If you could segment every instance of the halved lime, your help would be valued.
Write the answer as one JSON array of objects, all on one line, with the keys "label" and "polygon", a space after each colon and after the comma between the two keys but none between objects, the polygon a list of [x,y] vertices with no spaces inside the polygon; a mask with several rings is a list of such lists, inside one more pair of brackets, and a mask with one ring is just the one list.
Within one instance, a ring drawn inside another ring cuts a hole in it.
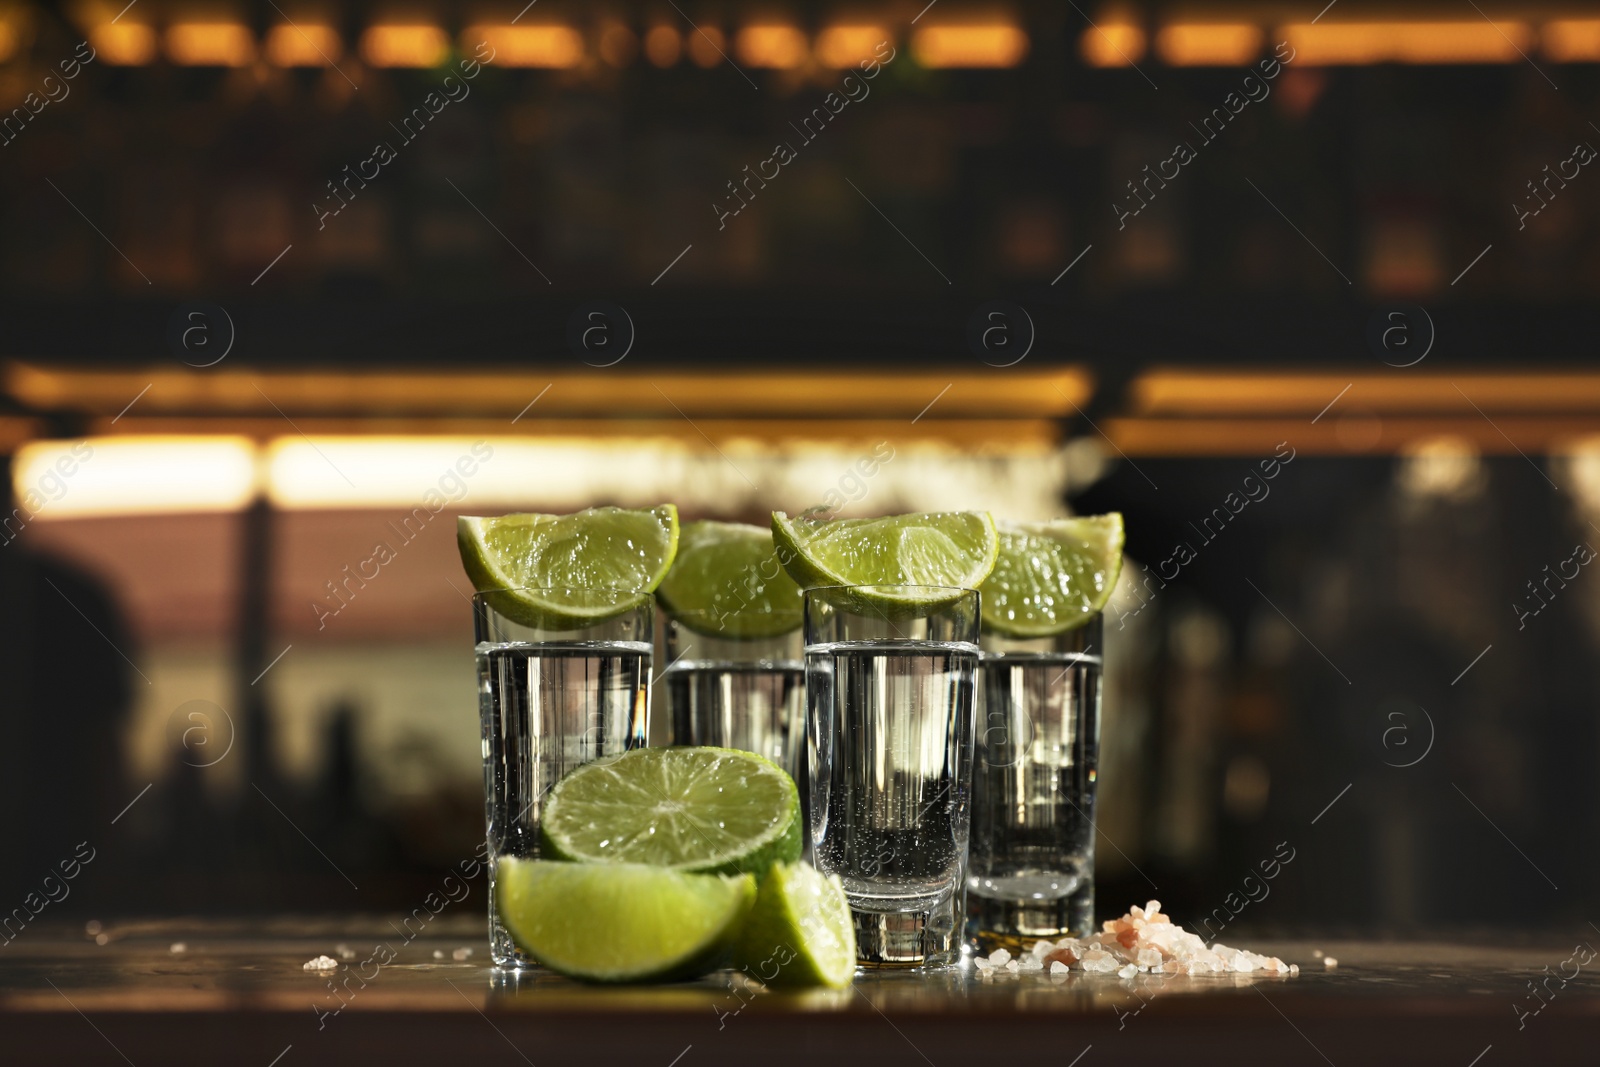
[{"label": "halved lime", "polygon": [[779,559],[802,589],[833,585],[874,587],[919,586],[922,590],[863,589],[856,598],[880,606],[931,604],[950,599],[950,592],[958,588],[977,588],[993,568],[998,547],[995,522],[988,512],[940,512],[911,514],[874,519],[815,520],[802,515],[792,519],[782,512],[773,512],[772,529]]},{"label": "halved lime", "polygon": [[770,530],[746,524],[699,521],[682,526],[677,555],[657,594],[664,609],[689,628],[706,635],[733,638],[771,637],[796,629],[801,623],[801,593],[778,561]]},{"label": "halved lime", "polygon": [[630,510],[613,507],[593,508],[566,515],[523,513],[494,517],[462,516],[458,521],[458,545],[465,570],[475,586],[499,612],[524,625],[553,629],[573,629],[607,619],[637,606],[660,584],[676,554],[679,535],[676,506],[665,504],[649,510]]},{"label": "halved lime", "polygon": [[766,758],[746,751],[710,747],[642,748],[583,765],[558,782],[546,798],[541,827],[543,854],[550,858],[595,863],[637,863],[694,872],[763,874],[773,862],[797,860],[802,849],[798,790],[789,775]]},{"label": "halved lime", "polygon": [[776,863],[761,882],[756,903],[735,944],[734,965],[770,986],[791,988],[817,986],[842,988],[850,984],[856,965],[856,949],[852,918],[839,876],[824,876],[806,863]]},{"label": "halved lime", "polygon": [[1023,638],[1055,635],[1082,625],[1107,605],[1121,571],[1125,529],[1119,512],[1036,523],[1003,523],[999,529],[999,555],[993,570],[981,587],[983,628],[1003,635]]},{"label": "halved lime", "polygon": [[570,977],[596,982],[657,981],[696,977],[724,964],[756,897],[756,880],[749,875],[721,876],[695,874],[642,865],[588,865],[502,858],[498,862],[496,891],[498,915],[517,945],[550,969]]}]

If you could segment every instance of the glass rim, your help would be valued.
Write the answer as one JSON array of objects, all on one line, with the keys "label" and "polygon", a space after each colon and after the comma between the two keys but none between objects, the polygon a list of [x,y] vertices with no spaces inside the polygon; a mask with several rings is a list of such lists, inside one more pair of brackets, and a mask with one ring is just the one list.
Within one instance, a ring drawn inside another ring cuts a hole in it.
[{"label": "glass rim", "polygon": [[523,592],[527,593],[572,592],[603,595],[607,594],[630,597],[654,597],[654,590],[625,586],[599,586],[573,584],[569,585],[540,585],[504,586],[486,590],[476,590],[471,597],[476,602],[498,594]]},{"label": "glass rim", "polygon": [[981,591],[975,587],[938,584],[912,583],[857,583],[853,584],[833,584],[808,587],[802,591],[807,598],[816,593],[860,590],[865,589],[898,590],[936,590],[960,594],[977,594]]}]

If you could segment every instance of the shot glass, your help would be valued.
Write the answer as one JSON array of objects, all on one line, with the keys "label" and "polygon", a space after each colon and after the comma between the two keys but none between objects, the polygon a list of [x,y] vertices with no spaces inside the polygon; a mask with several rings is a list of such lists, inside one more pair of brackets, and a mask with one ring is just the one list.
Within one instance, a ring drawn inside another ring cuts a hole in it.
[{"label": "shot glass", "polygon": [[860,966],[937,968],[956,962],[967,856],[979,609],[979,594],[969,589],[895,586],[814,588],[804,597],[810,831],[814,865],[825,874],[839,874],[852,909]]},{"label": "shot glass", "polygon": [[970,851],[966,885],[966,940],[973,950],[987,954],[1002,946],[1013,952],[1038,940],[1091,934],[1094,909],[1095,801],[1101,703],[1102,625],[1098,615],[1082,627],[1048,638],[1015,640],[985,632],[981,639]]},{"label": "shot glass", "polygon": [[[662,675],[675,745],[706,745],[735,748],[766,756],[800,782],[805,729],[801,612],[763,617],[760,634],[748,634],[716,612],[691,610],[666,617],[665,646],[668,665]],[[786,632],[772,635],[771,630],[784,627]]]},{"label": "shot glass", "polygon": [[517,949],[497,916],[495,885],[500,856],[534,859],[540,855],[539,828],[544,795],[564,774],[589,761],[644,745],[648,734],[654,607],[652,596],[632,590],[521,590],[563,603],[582,603],[597,618],[570,628],[533,621],[512,591],[490,591],[473,597],[482,748],[484,756],[489,880],[489,932],[493,962],[502,967],[532,967],[533,961]]}]

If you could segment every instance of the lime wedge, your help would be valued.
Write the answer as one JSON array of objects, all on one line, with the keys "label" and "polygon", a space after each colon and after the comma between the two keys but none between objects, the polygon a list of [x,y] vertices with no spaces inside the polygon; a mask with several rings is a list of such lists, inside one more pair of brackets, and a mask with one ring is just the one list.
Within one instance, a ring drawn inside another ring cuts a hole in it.
[{"label": "lime wedge", "polygon": [[636,863],[700,873],[764,873],[773,862],[797,860],[802,845],[798,791],[790,775],[762,756],[738,750],[708,747],[638,749],[580,766],[556,784],[546,799],[541,828],[544,855],[549,858],[594,863]]},{"label": "lime wedge", "polygon": [[517,945],[548,968],[569,977],[596,982],[660,981],[699,976],[724,964],[756,896],[753,876],[710,876],[639,865],[586,865],[502,858],[497,867],[496,897],[499,917]]},{"label": "lime wedge", "polygon": [[703,521],[683,525],[677,555],[657,594],[664,609],[689,628],[709,636],[758,638],[775,636],[798,628],[801,623],[801,592],[777,559],[770,530],[750,525]]},{"label": "lime wedge", "polygon": [[[593,508],[567,515],[521,513],[495,517],[461,517],[458,521],[458,545],[465,570],[478,591],[486,593],[493,608],[517,622],[538,628],[574,629],[612,617],[641,604],[659,584],[672,562],[679,542],[676,506],[665,504],[649,510],[629,510],[612,507]],[[617,590],[636,595],[618,599]]]},{"label": "lime wedge", "polygon": [[[802,589],[833,585],[852,586],[905,586],[977,588],[994,566],[997,550],[996,525],[988,512],[942,512],[911,514],[875,519],[819,520],[773,512],[772,529],[779,559]],[[857,590],[856,599],[880,606],[934,604],[951,598],[930,588],[921,593],[875,589]]]},{"label": "lime wedge", "polygon": [[1124,542],[1123,518],[1117,513],[1035,523],[1003,523],[999,529],[999,555],[993,570],[981,587],[983,628],[1006,636],[1026,638],[1054,635],[1082,625],[1106,607],[1121,571]]},{"label": "lime wedge", "polygon": [[733,964],[769,986],[793,988],[816,986],[842,988],[850,984],[856,965],[856,950],[851,913],[838,875],[824,876],[806,863],[775,864],[761,883],[756,903],[736,942]]}]

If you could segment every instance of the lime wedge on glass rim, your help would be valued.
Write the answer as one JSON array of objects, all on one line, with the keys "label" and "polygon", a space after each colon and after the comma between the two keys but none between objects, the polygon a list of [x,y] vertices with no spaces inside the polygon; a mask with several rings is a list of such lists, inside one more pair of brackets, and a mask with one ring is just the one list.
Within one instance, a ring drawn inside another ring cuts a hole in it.
[{"label": "lime wedge on glass rim", "polygon": [[761,882],[756,902],[737,939],[733,957],[734,966],[771,987],[792,988],[819,986],[842,988],[849,984],[856,968],[856,950],[851,913],[838,875],[824,876],[806,863],[775,863]]},{"label": "lime wedge on glass rim", "polygon": [[[988,512],[929,512],[870,519],[815,520],[803,515],[791,518],[781,511],[772,513],[772,531],[779,559],[802,590],[828,586],[856,587],[844,599],[881,610],[912,609],[953,601],[961,589],[976,589],[994,567],[998,546],[995,521]],[[919,590],[898,587],[919,586]]]},{"label": "lime wedge on glass rim", "polygon": [[696,873],[762,875],[775,862],[793,862],[801,853],[801,828],[798,790],[789,775],[766,758],[745,751],[710,747],[643,748],[584,764],[561,779],[546,796],[541,823],[542,855],[552,859],[603,864],[636,863]]},{"label": "lime wedge on glass rim", "polygon": [[771,531],[747,524],[702,521],[685,524],[681,530],[677,555],[657,592],[662,608],[686,627],[709,636],[733,638],[766,638],[792,631],[801,625],[801,591],[777,560]]},{"label": "lime wedge on glass rim", "polygon": [[458,544],[463,565],[471,581],[497,611],[519,623],[538,628],[575,630],[638,607],[661,582],[676,555],[679,535],[676,506],[667,503],[652,509],[593,508],[566,515],[520,513],[494,517],[459,517]]},{"label": "lime wedge on glass rim", "polygon": [[518,946],[556,973],[591,982],[660,981],[695,977],[720,967],[727,960],[756,896],[756,880],[748,875],[725,877],[630,864],[588,865],[501,857],[496,872],[496,912]]},{"label": "lime wedge on glass rim", "polygon": [[1122,567],[1124,527],[1120,512],[1034,523],[1002,523],[999,528],[999,552],[994,568],[981,587],[982,628],[1005,636],[1023,638],[1051,636],[1079,627],[1105,608],[1112,595]]}]

